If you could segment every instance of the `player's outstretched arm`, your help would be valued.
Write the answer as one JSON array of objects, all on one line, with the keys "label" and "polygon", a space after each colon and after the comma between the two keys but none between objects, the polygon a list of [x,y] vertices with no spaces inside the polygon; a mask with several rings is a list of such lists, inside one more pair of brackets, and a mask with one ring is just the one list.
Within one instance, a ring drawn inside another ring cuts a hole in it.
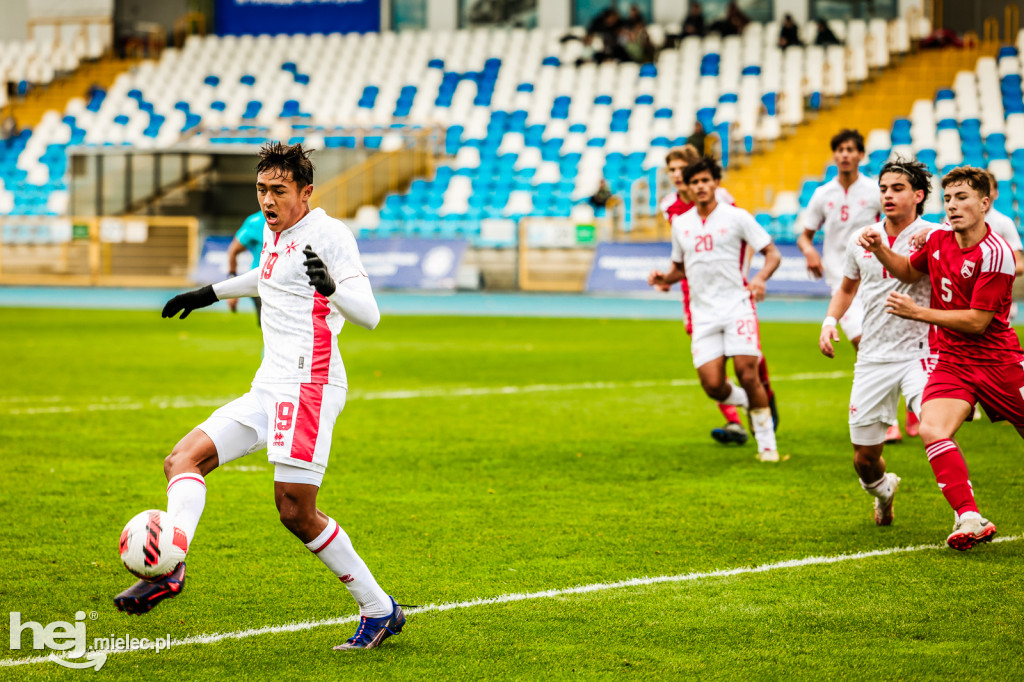
[{"label": "player's outstretched arm", "polygon": [[904,283],[913,284],[920,280],[925,275],[911,266],[909,257],[895,253],[885,244],[880,233],[868,228],[857,238],[857,244],[862,248],[873,253],[885,269],[894,277]]},{"label": "player's outstretched arm", "polygon": [[218,298],[211,284],[197,289],[174,296],[165,305],[162,310],[162,318],[172,318],[181,313],[180,319],[185,319],[193,310],[209,306],[216,302]]},{"label": "player's outstretched arm", "polygon": [[650,273],[648,277],[648,285],[659,289],[663,291],[668,291],[668,287],[686,278],[684,264],[678,262],[672,261],[672,268],[666,273],[655,270]]},{"label": "player's outstretched arm", "polygon": [[891,291],[886,300],[886,312],[907,319],[916,320],[962,333],[981,334],[985,332],[994,317],[994,312],[975,309],[941,310],[920,306],[909,296],[896,291]]},{"label": "player's outstretched arm", "polygon": [[374,329],[380,321],[380,314],[368,278],[362,275],[347,278],[338,283],[334,281],[322,259],[307,245],[303,251],[306,257],[304,263],[310,283],[318,292],[333,302],[345,319],[368,329]]},{"label": "player's outstretched arm", "polygon": [[228,279],[212,285],[217,298],[221,300],[242,297],[254,297],[258,295],[259,268],[254,268],[240,276]]},{"label": "player's outstretched arm", "polygon": [[824,271],[820,255],[812,242],[817,231],[812,229],[806,228],[797,237],[796,244],[803,254],[807,263],[807,269],[810,275],[816,279],[821,279],[824,275]]},{"label": "player's outstretched arm", "polygon": [[848,310],[859,288],[860,280],[851,279],[845,276],[842,282],[830,301],[826,316],[823,322],[819,338],[819,348],[826,357],[834,358],[835,350],[832,342],[840,339],[837,328],[838,321]]},{"label": "player's outstretched arm", "polygon": [[781,255],[777,247],[774,243],[770,243],[760,252],[765,256],[765,261],[764,265],[750,281],[747,285],[747,290],[751,292],[754,297],[755,301],[763,301],[765,297],[766,283],[781,263]]}]

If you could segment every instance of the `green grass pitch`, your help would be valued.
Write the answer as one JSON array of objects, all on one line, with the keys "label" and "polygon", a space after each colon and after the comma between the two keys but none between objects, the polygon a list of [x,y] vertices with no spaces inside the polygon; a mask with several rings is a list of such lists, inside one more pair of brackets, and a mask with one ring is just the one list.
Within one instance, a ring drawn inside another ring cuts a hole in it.
[{"label": "green grass pitch", "polygon": [[937,547],[839,561],[410,614],[405,631],[374,652],[344,653],[331,650],[355,631],[351,623],[111,655],[100,672],[68,670],[48,661],[10,667],[6,661],[38,657],[27,631],[20,651],[9,649],[7,611],[44,625],[86,611],[88,636],[184,637],[342,618],[357,612],[344,587],[277,521],[265,452],[210,474],[206,509],[191,550],[185,592],[142,618],[119,614],[111,597],[133,581],[116,556],[119,530],[135,512],[166,506],[162,460],[174,443],[222,402],[245,392],[260,358],[261,342],[252,316],[197,312],[185,321],[163,320],[155,313],[0,309],[0,520],[0,679],[238,680],[647,678],[652,679],[1024,679],[1024,539],[1024,443],[1007,424],[968,424],[960,433],[979,503],[1005,540],[962,554],[940,547],[953,522],[917,439],[886,448],[888,468],[903,477],[892,528],[876,528],[853,469],[846,421],[853,352],[844,341],[834,362],[817,352],[817,325],[766,323],[761,329],[782,415],[779,443],[788,460],[776,466],[756,462],[753,447],[718,447],[707,435],[721,417],[696,384],[682,323],[678,322],[535,319],[387,317],[373,333],[349,325],[339,337],[352,391],[338,425],[319,506],[340,521],[384,588],[407,604],[444,604],[647,577],[673,576],[924,545]]}]

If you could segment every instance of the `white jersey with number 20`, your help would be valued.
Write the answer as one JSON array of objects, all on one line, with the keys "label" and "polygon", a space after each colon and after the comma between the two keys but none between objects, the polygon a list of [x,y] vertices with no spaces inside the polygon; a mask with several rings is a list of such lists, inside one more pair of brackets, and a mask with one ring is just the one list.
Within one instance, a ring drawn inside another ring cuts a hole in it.
[{"label": "white jersey with number 20", "polygon": [[753,308],[750,292],[746,290],[745,268],[746,250],[748,246],[758,253],[772,242],[770,235],[746,210],[719,203],[706,220],[702,220],[696,207],[675,218],[672,223],[672,261],[683,264],[690,287],[690,314],[694,325],[737,318],[751,312]]}]

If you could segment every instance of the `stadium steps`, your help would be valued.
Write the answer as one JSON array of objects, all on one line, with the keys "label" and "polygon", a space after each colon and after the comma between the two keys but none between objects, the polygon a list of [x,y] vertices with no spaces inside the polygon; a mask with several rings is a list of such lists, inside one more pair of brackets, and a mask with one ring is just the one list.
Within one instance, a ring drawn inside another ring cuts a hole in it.
[{"label": "stadium steps", "polygon": [[737,204],[751,211],[768,210],[778,192],[787,191],[798,192],[802,181],[809,176],[819,177],[831,159],[830,138],[841,128],[858,128],[865,137],[870,130],[878,128],[890,129],[894,118],[907,115],[916,99],[933,99],[939,89],[948,88],[959,70],[973,70],[980,56],[994,56],[998,48],[993,44],[984,44],[974,49],[923,50],[906,56],[903,61],[880,73],[834,106],[821,112],[817,117],[795,129],[795,133],[776,142],[773,148],[760,155],[751,157],[749,165],[730,171],[723,183],[736,198]]},{"label": "stadium steps", "polygon": [[55,80],[47,86],[34,88],[23,98],[12,100],[4,113],[11,112],[20,128],[34,128],[47,110],[64,111],[69,100],[76,97],[86,97],[90,87],[94,85],[106,90],[113,84],[117,76],[141,62],[141,59],[126,59],[104,58],[93,62],[83,62],[74,72]]}]

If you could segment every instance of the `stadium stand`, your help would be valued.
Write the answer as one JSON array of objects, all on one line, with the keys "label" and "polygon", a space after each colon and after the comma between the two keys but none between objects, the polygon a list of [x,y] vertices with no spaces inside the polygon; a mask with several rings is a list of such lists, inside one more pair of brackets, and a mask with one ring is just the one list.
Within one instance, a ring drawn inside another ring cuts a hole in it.
[{"label": "stadium stand", "polygon": [[[941,176],[960,164],[988,168],[996,177],[1001,187],[995,208],[1014,219],[1019,227],[1024,221],[1024,95],[1021,84],[1024,73],[1020,56],[1024,43],[1023,29],[1015,46],[1003,46],[995,58],[984,56],[978,59],[975,70],[958,72],[951,88],[937,91],[934,100],[916,100],[908,117],[895,118],[890,130],[876,129],[868,132],[866,138],[867,163],[862,170],[873,177],[888,159],[898,156],[915,157],[929,167],[933,174],[934,189],[926,206],[925,219],[941,222],[943,214],[940,186]],[[822,179],[804,181],[799,194],[799,206],[805,207],[816,187],[835,176],[835,168],[830,165]],[[791,224],[796,218],[790,200],[787,196],[772,218]],[[779,235],[785,237],[784,230],[778,229]]]}]

